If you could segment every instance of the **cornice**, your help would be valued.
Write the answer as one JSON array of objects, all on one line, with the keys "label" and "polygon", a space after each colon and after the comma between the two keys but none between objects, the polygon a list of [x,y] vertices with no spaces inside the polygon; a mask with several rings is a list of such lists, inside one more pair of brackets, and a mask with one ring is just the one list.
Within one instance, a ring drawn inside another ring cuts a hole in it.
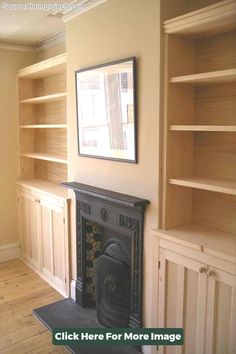
[{"label": "cornice", "polygon": [[4,42],[0,42],[0,49],[12,50],[16,51],[33,52],[36,50],[35,46],[30,46],[26,45],[16,44]]},{"label": "cornice", "polygon": [[[71,9],[64,12],[63,15],[63,22],[65,22],[65,23],[73,19],[97,6],[101,5],[103,3],[107,1],[105,0],[86,0],[80,1],[82,0],[76,0],[76,1],[71,2]],[[72,8],[73,7],[74,5],[74,8]]]},{"label": "cornice", "polygon": [[65,43],[66,41],[65,35],[65,31],[61,31],[57,33],[42,40],[38,42],[35,46],[36,51],[39,51],[53,47],[59,44]]}]

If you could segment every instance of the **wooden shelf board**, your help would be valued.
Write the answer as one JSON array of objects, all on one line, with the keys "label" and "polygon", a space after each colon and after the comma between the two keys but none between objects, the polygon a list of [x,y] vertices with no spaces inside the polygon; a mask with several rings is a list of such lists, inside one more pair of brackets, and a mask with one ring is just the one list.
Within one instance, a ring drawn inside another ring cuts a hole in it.
[{"label": "wooden shelf board", "polygon": [[220,132],[236,132],[236,125],[234,126],[226,126],[208,125],[171,125],[170,128],[171,131],[199,131]]},{"label": "wooden shelf board", "polygon": [[60,157],[49,154],[43,153],[21,153],[20,156],[22,157],[26,157],[30,158],[43,160],[48,161],[55,162],[59,163],[66,164],[68,163],[67,159]]},{"label": "wooden shelf board", "polygon": [[30,124],[28,125],[20,125],[20,128],[23,129],[54,129],[61,128],[59,129],[63,128],[65,129],[67,128],[67,124],[34,124],[30,125]]},{"label": "wooden shelf board", "polygon": [[17,77],[20,78],[34,79],[46,77],[60,73],[66,70],[66,55],[65,53],[57,56],[32,65],[22,69],[17,72]]},{"label": "wooden shelf board", "polygon": [[63,93],[50,94],[50,95],[43,96],[31,98],[20,100],[21,105],[22,104],[37,104],[44,103],[52,101],[55,101],[63,99],[67,96],[67,93],[63,92]]},{"label": "wooden shelf board", "polygon": [[191,36],[195,36],[210,35],[224,32],[229,31],[233,31],[236,27],[236,23],[235,19],[236,15],[236,2],[232,0],[218,2],[218,3],[184,15],[168,20],[164,22],[164,29],[165,33],[172,34],[177,34]]},{"label": "wooden shelf board", "polygon": [[234,181],[225,180],[221,179],[209,178],[194,176],[195,177],[177,178],[173,178],[169,179],[169,183],[175,185],[193,188],[199,189],[216,192],[233,195],[236,195],[236,182]]},{"label": "wooden shelf board", "polygon": [[235,82],[236,80],[236,69],[235,68],[231,69],[217,71],[202,73],[187,75],[175,77],[172,77],[170,80],[171,83],[195,84],[211,84],[229,82]]},{"label": "wooden shelf board", "polygon": [[204,226],[196,224],[187,224],[166,230],[153,230],[154,234],[165,238],[173,242],[176,242],[184,246],[193,248],[199,251],[225,259],[231,262],[236,263],[236,235],[228,233]]},{"label": "wooden shelf board", "polygon": [[64,200],[69,200],[68,196],[67,189],[56,184],[43,180],[19,180],[15,182],[17,183],[16,184],[20,186],[29,188],[32,190],[46,193],[47,194],[56,196]]}]

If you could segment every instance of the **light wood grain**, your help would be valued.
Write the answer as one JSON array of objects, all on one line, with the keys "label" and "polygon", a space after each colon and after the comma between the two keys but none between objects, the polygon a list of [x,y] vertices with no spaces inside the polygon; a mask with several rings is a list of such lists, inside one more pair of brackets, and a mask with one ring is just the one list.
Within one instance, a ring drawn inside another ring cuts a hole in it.
[{"label": "light wood grain", "polygon": [[229,31],[236,28],[235,20],[236,12],[236,5],[234,0],[225,0],[218,3],[189,13],[175,18],[170,20],[165,21],[164,25],[165,33],[172,34],[178,34],[190,36],[197,36],[210,35],[220,33],[225,31]]},{"label": "light wood grain", "polygon": [[195,74],[173,77],[170,80],[171,83],[193,84],[217,84],[222,83],[235,82],[236,80],[236,69],[229,69],[225,70],[215,71],[210,72],[200,73]]},{"label": "light wood grain", "polygon": [[[20,260],[12,261],[0,264],[0,291],[1,295],[0,310],[0,326],[1,330],[0,341],[0,353],[3,354],[17,353],[21,354],[34,353],[68,353],[64,347],[56,347],[51,344],[51,336],[47,329],[37,320],[33,317],[32,312],[33,309],[62,299],[62,296],[58,294],[55,290],[48,285],[37,275]],[[30,284],[30,286],[25,285]]]},{"label": "light wood grain", "polygon": [[236,125],[236,86],[235,82],[230,84],[218,85],[206,85],[198,87],[195,87],[195,93],[194,116],[195,124],[204,125]]},{"label": "light wood grain", "polygon": [[58,129],[65,129],[67,128],[67,124],[30,124],[26,125],[20,125],[20,128],[23,129],[55,129],[53,128]]},{"label": "light wood grain", "polygon": [[236,182],[234,181],[220,179],[208,178],[196,176],[192,176],[191,177],[177,178],[173,178],[169,179],[170,183],[175,185],[193,188],[206,190],[208,191],[212,191],[220,193],[224,193],[232,195],[236,195]]},{"label": "light wood grain", "polygon": [[34,79],[39,78],[46,77],[60,73],[66,70],[66,62],[67,58],[65,53],[64,53],[57,56],[32,65],[28,67],[22,69],[17,72],[17,77],[20,78],[27,78]]},{"label": "light wood grain", "polygon": [[[185,224],[180,226],[166,230],[156,230],[152,231],[157,235],[178,244],[183,245],[191,249],[221,258],[236,264],[236,235],[220,231],[215,228],[196,224]],[[235,267],[235,275],[236,273],[236,265]]]},{"label": "light wood grain", "polygon": [[43,96],[30,98],[21,100],[20,101],[21,104],[39,104],[54,101],[60,100],[66,98],[67,94],[68,93],[64,92],[62,93],[57,93]]},{"label": "light wood grain", "polygon": [[51,183],[45,180],[40,180],[35,179],[31,180],[20,180],[16,181],[17,186],[21,186],[33,191],[46,193],[52,196],[57,196],[55,197],[60,198],[63,200],[67,200],[68,196],[67,189],[55,184],[56,183]]},{"label": "light wood grain", "polygon": [[21,153],[21,156],[24,157],[35,159],[43,160],[48,161],[55,162],[59,163],[66,164],[68,163],[67,159],[63,158],[60,157],[60,156],[48,154],[46,153]]},{"label": "light wood grain", "polygon": [[224,70],[234,68],[236,67],[236,32],[226,33],[220,34],[216,36],[204,38],[195,42],[195,53],[196,57],[195,62],[196,64],[195,69],[197,73],[213,71],[214,70]]},{"label": "light wood grain", "polygon": [[170,130],[175,131],[192,131],[213,132],[236,132],[236,126],[230,126],[224,125],[226,126],[221,126],[213,125],[215,126],[209,125],[171,125],[170,128]]}]

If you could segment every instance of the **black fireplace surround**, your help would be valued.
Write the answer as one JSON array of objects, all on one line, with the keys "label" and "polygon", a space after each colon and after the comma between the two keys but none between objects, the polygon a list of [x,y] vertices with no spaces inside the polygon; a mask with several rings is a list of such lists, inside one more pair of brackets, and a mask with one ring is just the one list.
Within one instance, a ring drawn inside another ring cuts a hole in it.
[{"label": "black fireplace surround", "polygon": [[[146,200],[74,182],[62,184],[66,187],[73,189],[76,196],[76,233],[77,257],[76,302],[69,298],[33,310],[33,314],[51,331],[56,328],[90,328],[113,327],[131,327],[135,328],[142,327],[142,295],[143,273],[143,233],[144,211],[149,202]],[[140,347],[135,347],[128,345],[75,345],[66,346],[71,353],[78,354],[140,354]]]},{"label": "black fireplace surround", "polygon": [[83,307],[96,307],[97,317],[100,324],[106,327],[142,327],[142,309],[143,257],[143,226],[145,206],[149,204],[147,200],[126,195],[78,183],[63,183],[63,185],[74,190],[76,197],[77,273],[76,288],[76,302]]}]

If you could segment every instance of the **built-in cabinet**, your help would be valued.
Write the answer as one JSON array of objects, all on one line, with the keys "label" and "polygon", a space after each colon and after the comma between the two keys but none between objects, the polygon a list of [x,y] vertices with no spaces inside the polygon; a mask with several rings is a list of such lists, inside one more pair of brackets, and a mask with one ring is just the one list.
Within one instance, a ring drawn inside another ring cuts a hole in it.
[{"label": "built-in cabinet", "polygon": [[18,105],[19,167],[19,178],[17,182],[18,216],[22,258],[46,280],[64,295],[68,295],[69,276],[68,267],[68,203],[67,190],[59,185],[67,180],[67,108],[66,99],[67,95],[66,84],[66,54],[62,54],[17,71],[17,76],[19,99]]},{"label": "built-in cabinet", "polygon": [[159,327],[184,327],[185,333],[184,347],[160,347],[152,352],[169,354],[176,353],[201,354],[232,354],[236,352],[236,225],[235,221],[236,209],[236,74],[236,1],[227,0],[164,22],[165,41],[164,60],[163,154],[161,174],[162,186],[161,216],[160,229],[153,232],[157,241],[156,263],[156,276],[154,293],[159,300],[153,299],[156,309],[156,320],[152,322]]},{"label": "built-in cabinet", "polygon": [[185,336],[184,347],[159,347],[158,353],[164,354],[177,353],[200,354],[217,354],[224,353],[233,354],[236,350],[236,339],[235,335],[236,325],[236,266],[224,261],[222,266],[220,259],[214,256],[210,258],[205,254],[179,244],[174,243],[160,236],[159,261],[159,283],[158,326],[159,328],[167,327],[171,328],[176,327],[184,328]]},{"label": "built-in cabinet", "polygon": [[47,281],[65,296],[68,295],[69,285],[68,244],[68,200],[57,198],[39,191],[33,191],[26,188],[18,187],[17,192],[18,212],[19,232],[20,236],[21,254],[22,258]]}]

